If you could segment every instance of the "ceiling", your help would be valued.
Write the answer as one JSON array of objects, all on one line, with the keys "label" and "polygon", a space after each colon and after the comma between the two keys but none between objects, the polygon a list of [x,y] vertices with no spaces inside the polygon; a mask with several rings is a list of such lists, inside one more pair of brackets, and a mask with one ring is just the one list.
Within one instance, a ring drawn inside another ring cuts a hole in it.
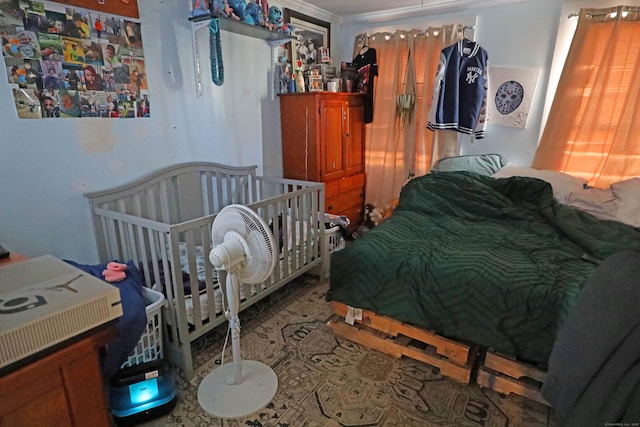
[{"label": "ceiling", "polygon": [[[381,12],[387,10],[409,7],[422,6],[423,0],[395,0],[391,1],[387,0],[304,0],[305,2],[332,13],[336,15],[344,17],[346,16]],[[427,2],[434,2],[434,0],[427,0]]]},{"label": "ceiling", "polygon": [[403,10],[407,12],[427,12],[436,13],[457,11],[472,7],[475,8],[500,4],[521,2],[526,0],[390,0],[304,0],[304,2],[341,17],[346,17],[358,15],[382,15],[386,12]]}]

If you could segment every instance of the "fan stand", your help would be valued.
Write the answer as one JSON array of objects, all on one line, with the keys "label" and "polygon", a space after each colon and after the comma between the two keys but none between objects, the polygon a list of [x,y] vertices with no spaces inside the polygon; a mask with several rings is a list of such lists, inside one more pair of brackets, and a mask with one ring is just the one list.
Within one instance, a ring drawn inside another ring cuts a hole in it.
[{"label": "fan stand", "polygon": [[204,378],[199,386],[197,396],[199,404],[207,412],[219,418],[237,418],[248,415],[259,410],[268,404],[274,398],[278,385],[278,380],[274,371],[268,366],[258,361],[242,360],[240,350],[240,324],[238,316],[239,294],[238,286],[234,286],[233,273],[228,272],[226,283],[226,291],[229,298],[230,316],[229,320],[232,338],[232,344],[233,362],[225,364],[212,371]]}]

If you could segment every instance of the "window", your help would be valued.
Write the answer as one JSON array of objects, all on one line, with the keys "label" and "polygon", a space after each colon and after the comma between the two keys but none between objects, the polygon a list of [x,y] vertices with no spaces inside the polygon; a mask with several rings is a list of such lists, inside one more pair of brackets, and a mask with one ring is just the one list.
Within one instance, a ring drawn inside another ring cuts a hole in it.
[{"label": "window", "polygon": [[556,170],[587,179],[590,185],[602,187],[627,178],[640,175],[640,8],[620,6],[604,9],[581,9],[577,26],[533,164],[535,168]]}]

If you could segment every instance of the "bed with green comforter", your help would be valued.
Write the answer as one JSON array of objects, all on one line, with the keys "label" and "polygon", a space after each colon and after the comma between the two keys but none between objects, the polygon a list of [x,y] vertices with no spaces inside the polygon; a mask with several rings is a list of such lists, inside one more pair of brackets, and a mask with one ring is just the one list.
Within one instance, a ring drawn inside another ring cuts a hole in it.
[{"label": "bed with green comforter", "polygon": [[496,179],[471,172],[439,172],[413,179],[402,189],[398,206],[391,217],[356,240],[345,249],[333,253],[330,264],[330,287],[327,298],[429,329],[447,337],[476,344],[512,355],[526,361],[546,363],[558,331],[588,278],[594,273],[599,261],[614,253],[625,250],[640,250],[640,233],[632,227],[613,221],[604,221],[555,201],[549,184],[541,180],[523,177]]}]

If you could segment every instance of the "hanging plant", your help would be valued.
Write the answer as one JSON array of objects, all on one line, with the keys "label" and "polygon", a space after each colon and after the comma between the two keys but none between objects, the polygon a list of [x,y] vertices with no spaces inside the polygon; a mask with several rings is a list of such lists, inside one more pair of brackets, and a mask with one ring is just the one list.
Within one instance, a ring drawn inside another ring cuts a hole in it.
[{"label": "hanging plant", "polygon": [[415,103],[415,95],[411,94],[401,94],[397,96],[396,105],[396,116],[398,120],[402,126],[406,127],[412,122]]}]

